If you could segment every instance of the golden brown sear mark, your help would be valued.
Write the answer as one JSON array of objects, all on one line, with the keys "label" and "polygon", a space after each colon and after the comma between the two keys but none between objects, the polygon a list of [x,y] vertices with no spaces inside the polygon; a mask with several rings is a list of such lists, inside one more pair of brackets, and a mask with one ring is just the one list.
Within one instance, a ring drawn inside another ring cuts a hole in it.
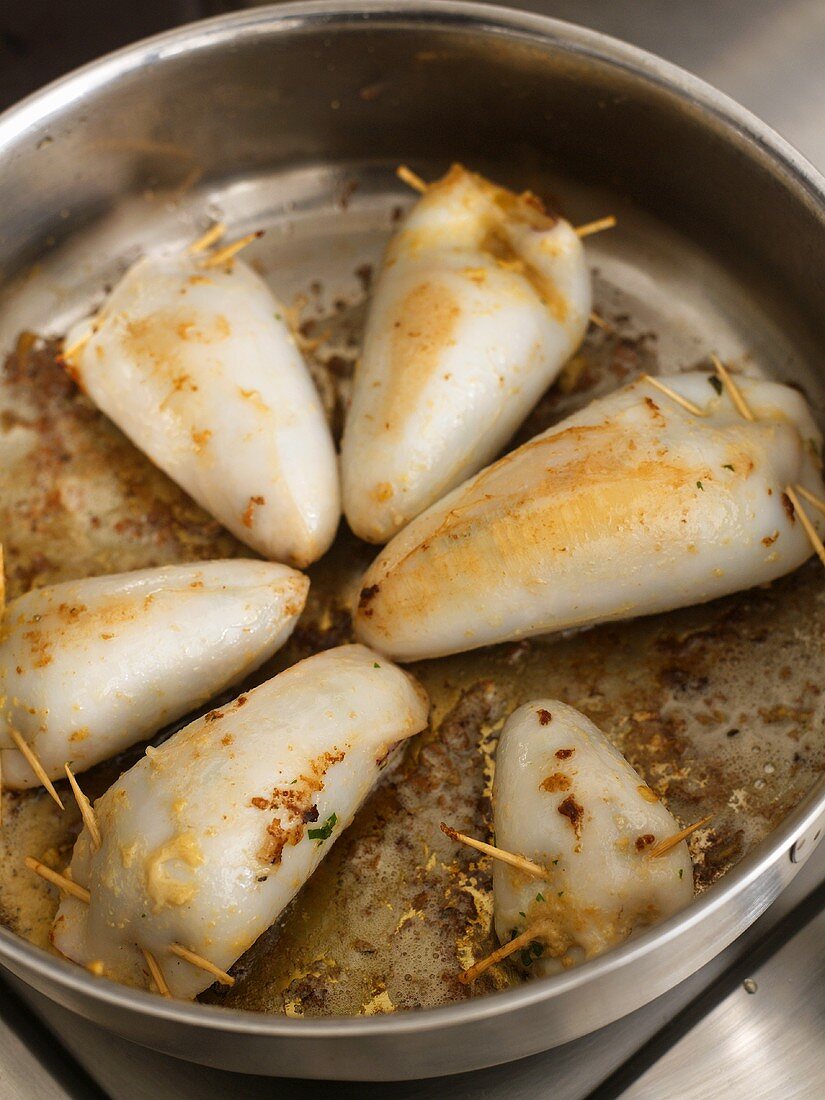
[{"label": "golden brown sear mark", "polygon": [[255,508],[265,504],[265,498],[260,495],[250,496],[248,504],[242,516],[242,523],[246,528],[251,529],[253,524],[253,520]]},{"label": "golden brown sear mark", "polygon": [[287,786],[274,788],[267,808],[280,812],[267,826],[266,835],[258,856],[262,861],[274,865],[280,864],[284,847],[297,845],[303,837],[306,824],[318,819],[318,812],[314,797],[324,788],[324,778],[329,768],[344,759],[344,751],[334,749],[320,755],[310,763],[308,770],[310,774],[301,774],[296,782]]},{"label": "golden brown sear mark", "polygon": [[584,812],[583,807],[575,801],[575,797],[571,794],[566,797],[558,806],[558,812],[569,819],[577,837],[580,838]]},{"label": "golden brown sear mark", "polygon": [[358,610],[363,612],[366,617],[371,617],[373,613],[373,609],[368,606],[372,599],[377,595],[381,587],[377,584],[373,584],[362,589],[359,596],[358,606]]},{"label": "golden brown sear mark", "polygon": [[545,791],[551,793],[570,790],[571,780],[566,776],[561,773],[557,772],[546,777],[541,783],[540,788]]},{"label": "golden brown sear mark", "polygon": [[651,788],[645,784],[641,784],[636,787],[638,792],[642,798],[651,803],[655,803],[659,801],[659,798]]}]

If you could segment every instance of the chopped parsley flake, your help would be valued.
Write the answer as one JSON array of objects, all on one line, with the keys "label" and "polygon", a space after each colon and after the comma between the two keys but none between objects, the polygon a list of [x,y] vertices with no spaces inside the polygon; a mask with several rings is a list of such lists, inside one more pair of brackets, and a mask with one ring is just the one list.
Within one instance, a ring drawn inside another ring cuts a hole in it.
[{"label": "chopped parsley flake", "polygon": [[535,958],[539,958],[543,953],[544,949],[540,941],[534,940],[519,952],[520,960],[525,967],[531,966]]},{"label": "chopped parsley flake", "polygon": [[522,911],[519,911],[519,914],[521,917],[526,919],[526,913]]},{"label": "chopped parsley flake", "polygon": [[716,390],[717,394],[721,395],[723,387],[722,381],[716,374],[709,376],[708,380],[710,385]]},{"label": "chopped parsley flake", "polygon": [[321,842],[329,839],[336,824],[338,819],[336,813],[332,813],[326,820],[321,827],[313,829],[309,829],[307,833],[309,839],[317,840]]},{"label": "chopped parsley flake", "polygon": [[696,481],[696,485],[699,490],[704,491],[704,489],[703,485],[701,481]]},{"label": "chopped parsley flake", "polygon": [[559,859],[557,858],[553,860],[552,861],[552,862],[554,866],[558,865],[559,861]]},{"label": "chopped parsley flake", "polygon": [[564,890],[560,890],[562,891],[559,891],[557,896],[560,898],[564,895]]},{"label": "chopped parsley flake", "polygon": [[722,468],[727,469],[735,473],[735,469],[733,465],[729,464],[724,464]]},{"label": "chopped parsley flake", "polygon": [[683,877],[684,871],[683,867],[678,870],[678,876],[681,880]]},{"label": "chopped parsley flake", "polygon": [[373,667],[377,669],[381,667],[379,663],[378,662],[374,662]]},{"label": "chopped parsley flake", "polygon": [[536,901],[539,902],[544,902],[545,900],[544,896],[540,891],[536,896]]}]

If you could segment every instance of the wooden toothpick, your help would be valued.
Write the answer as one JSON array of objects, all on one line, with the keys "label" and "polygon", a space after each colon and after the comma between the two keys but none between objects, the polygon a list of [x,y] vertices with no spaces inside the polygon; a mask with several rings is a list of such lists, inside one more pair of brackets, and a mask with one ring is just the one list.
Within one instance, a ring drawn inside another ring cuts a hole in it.
[{"label": "wooden toothpick", "polygon": [[90,340],[96,331],[93,326],[88,332],[68,348],[62,348],[58,358],[61,363],[68,363]]},{"label": "wooden toothpick", "polygon": [[458,832],[442,822],[440,826],[441,830],[452,839],[465,844],[484,854],[503,862],[533,877],[547,880],[550,876],[548,871],[526,858],[489,844]]},{"label": "wooden toothpick", "polygon": [[641,378],[669,397],[675,402],[693,414],[700,417],[705,417],[705,412],[700,407],[665,384],[659,379],[644,372],[641,376]]},{"label": "wooden toothpick", "polygon": [[614,326],[608,321],[595,311],[591,311],[589,315],[589,320],[596,326],[604,331],[609,332],[615,331]]},{"label": "wooden toothpick", "polygon": [[7,731],[18,749],[27,761],[37,777],[61,810],[65,808],[40,760],[22,736],[14,727],[9,726]]},{"label": "wooden toothpick", "polygon": [[813,547],[823,564],[825,564],[825,546],[819,536],[813,524],[804,510],[792,486],[786,486],[785,492],[793,506],[795,514],[799,517],[801,523]]},{"label": "wooden toothpick", "polygon": [[34,858],[27,855],[24,862],[28,868],[45,880],[84,903],[89,904],[90,900],[90,894],[88,890],[67,877],[53,870],[45,864]]},{"label": "wooden toothpick", "polygon": [[172,998],[172,994],[154,955],[145,948],[141,948],[141,950],[153,980],[159,993],[164,997],[168,998]]},{"label": "wooden toothpick", "polygon": [[94,849],[99,849],[101,842],[101,837],[95,813],[89,800],[83,792],[71,770],[68,761],[64,766],[67,777],[73,792],[84,823],[89,831]]},{"label": "wooden toothpick", "polygon": [[426,192],[429,185],[406,165],[400,165],[396,170],[397,177],[411,188],[422,194]]},{"label": "wooden toothpick", "polygon": [[575,232],[580,239],[616,227],[617,221],[615,216],[610,215],[574,228]]},{"label": "wooden toothpick", "polygon": [[797,483],[794,487],[798,494],[810,503],[822,513],[825,514],[825,500],[818,497],[801,485]]},{"label": "wooden toothpick", "polygon": [[233,986],[236,980],[227,973],[208,960],[178,943],[173,943],[170,948],[171,952],[182,959],[212,975],[221,983],[228,986]]},{"label": "wooden toothpick", "polygon": [[711,353],[711,360],[733,403],[742,417],[752,423],[756,419],[740,390],[734,381],[727,369],[715,353]]},{"label": "wooden toothpick", "polygon": [[465,985],[469,984],[492,966],[506,958],[518,950],[537,940],[544,938],[547,923],[540,921],[469,968],[458,974],[458,981]]},{"label": "wooden toothpick", "polygon": [[202,266],[206,268],[216,267],[231,261],[235,255],[255,240],[261,238],[264,234],[264,230],[258,230],[243,237],[227,245],[208,256],[203,261]]},{"label": "wooden toothpick", "polygon": [[226,224],[222,222],[216,222],[189,246],[187,250],[187,254],[196,254],[205,250],[224,236],[227,230]]},{"label": "wooden toothpick", "polygon": [[[76,883],[71,879],[53,870],[35,858],[26,856],[25,865],[45,880],[84,903],[89,905],[91,896],[89,890]],[[208,973],[221,983],[230,986],[235,985],[235,979],[230,975],[202,956],[177,943],[172,943],[169,949],[171,953],[191,964]],[[155,958],[147,949],[140,947],[153,979],[160,993],[167,998],[172,995]]]},{"label": "wooden toothpick", "polygon": [[695,831],[710,822],[713,815],[707,815],[698,821],[684,828],[672,836],[663,840],[648,850],[648,858],[657,858],[667,853],[675,847]]}]

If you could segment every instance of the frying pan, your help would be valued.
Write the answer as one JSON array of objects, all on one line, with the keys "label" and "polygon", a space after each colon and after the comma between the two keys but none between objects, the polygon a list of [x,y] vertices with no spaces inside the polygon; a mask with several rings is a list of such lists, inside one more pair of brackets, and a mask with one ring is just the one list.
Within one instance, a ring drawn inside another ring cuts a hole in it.
[{"label": "frying pan", "polygon": [[[268,225],[271,255],[282,255],[278,291],[292,293],[317,269],[329,285],[349,290],[356,259],[376,260],[404,195],[392,169],[403,160],[431,179],[454,159],[557,200],[573,221],[616,212],[620,231],[593,246],[598,308],[613,316],[631,307],[636,326],[656,328],[658,367],[690,366],[713,348],[731,359],[760,365],[805,389],[819,415],[825,387],[818,353],[825,341],[825,189],[821,176],[778,136],[719,92],[652,56],[590,31],[536,16],[468,3],[358,3],[301,3],[254,10],[195,24],[130,47],[59,81],[6,113],[0,121],[0,343],[7,349],[21,330],[57,333],[101,300],[102,289],[144,248],[191,238],[206,214],[226,217],[237,230]],[[178,1003],[102,981],[0,928],[0,963],[46,996],[128,1039],[183,1058],[242,1072],[322,1078],[397,1079],[455,1073],[515,1059],[579,1037],[650,1001],[699,968],[743,931],[782,891],[818,841],[825,812],[825,783],[810,769],[770,819],[770,830],[682,913],[602,957],[561,975],[438,1008],[385,1015],[295,1019],[219,1005]],[[817,573],[808,568],[813,640],[788,679],[818,680]],[[821,718],[815,712],[804,735],[821,750]],[[797,598],[798,625],[805,618],[806,600]]]}]

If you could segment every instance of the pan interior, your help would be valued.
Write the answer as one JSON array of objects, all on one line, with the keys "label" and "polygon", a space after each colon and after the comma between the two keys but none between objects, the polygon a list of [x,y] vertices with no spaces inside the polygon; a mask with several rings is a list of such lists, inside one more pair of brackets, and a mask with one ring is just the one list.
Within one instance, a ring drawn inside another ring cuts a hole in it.
[{"label": "pan interior", "polygon": [[[295,1015],[358,1014],[436,1006],[523,980],[507,963],[467,990],[456,981],[457,971],[494,948],[489,862],[450,842],[437,827],[443,818],[478,837],[488,834],[496,737],[508,712],[534,696],[558,696],[580,708],[599,724],[684,823],[712,813],[712,823],[691,839],[698,890],[704,890],[758,844],[804,795],[825,765],[824,706],[816,672],[825,635],[825,576],[813,562],[775,585],[700,607],[562,638],[507,645],[415,666],[435,701],[434,727],[415,741],[397,772],[377,791],[288,912],[240,961],[234,990],[212,989],[203,999],[265,1012]],[[16,348],[6,361],[0,408],[0,503],[11,598],[35,584],[170,561],[246,552],[149,463],[75,391],[54,360],[54,342],[19,337],[22,330],[55,334],[100,302],[105,286],[135,253],[123,238],[183,248],[208,216],[228,221],[234,232],[267,228],[246,255],[292,312],[336,432],[340,427],[370,287],[384,245],[411,197],[395,179],[392,164],[350,164],[270,173],[174,198],[162,191],[127,200],[107,218],[74,238],[16,292],[3,317]],[[661,373],[703,364],[712,348],[743,367],[786,380],[809,379],[799,351],[726,271],[699,247],[610,192],[547,174],[541,192],[576,223],[614,212],[619,228],[588,243],[598,310],[610,329],[593,326],[572,369],[550,390],[518,435],[525,438],[643,369]],[[79,823],[73,807],[62,816],[44,794],[5,795],[0,843],[0,917],[12,930],[44,947],[55,900],[52,890],[20,867],[27,853],[60,867],[67,861]],[[256,682],[315,650],[350,638],[349,612],[361,573],[375,551],[343,530],[330,554],[311,570],[313,585],[309,609],[287,650],[256,676]],[[138,751],[88,772],[83,785],[96,796]],[[443,163],[417,165],[433,178]]]}]

